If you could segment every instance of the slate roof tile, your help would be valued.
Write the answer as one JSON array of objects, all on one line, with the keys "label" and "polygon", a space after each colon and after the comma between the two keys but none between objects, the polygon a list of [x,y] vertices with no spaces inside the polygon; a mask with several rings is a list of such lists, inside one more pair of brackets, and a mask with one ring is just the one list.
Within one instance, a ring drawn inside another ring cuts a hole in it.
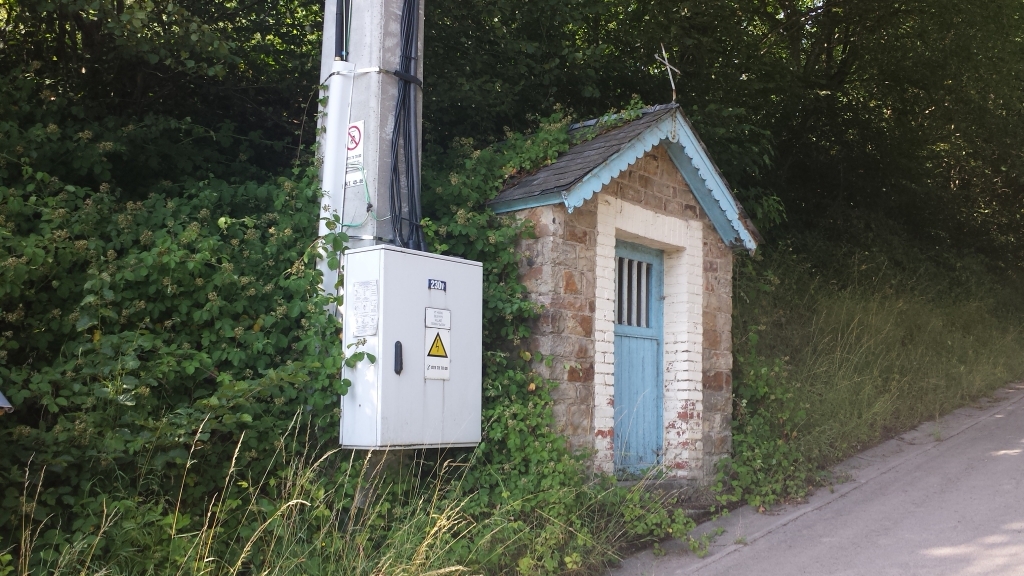
[{"label": "slate roof tile", "polygon": [[[603,163],[664,116],[675,112],[677,105],[662,105],[644,111],[641,118],[612,129],[593,138],[570,147],[568,151],[559,156],[555,162],[513,183],[501,191],[490,203],[497,203],[566,191]],[[570,134],[581,138],[586,130],[593,130],[596,125],[594,120],[580,125],[573,126],[570,130]]]}]

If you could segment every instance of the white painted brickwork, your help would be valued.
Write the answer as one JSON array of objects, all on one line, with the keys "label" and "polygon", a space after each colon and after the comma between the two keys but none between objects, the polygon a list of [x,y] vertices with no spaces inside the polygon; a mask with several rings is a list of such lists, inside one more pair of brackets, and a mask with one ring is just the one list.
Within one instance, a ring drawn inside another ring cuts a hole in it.
[{"label": "white painted brickwork", "polygon": [[701,479],[702,462],[702,361],[703,321],[702,314],[703,276],[703,226],[701,221],[672,218],[610,196],[599,195],[594,199],[598,201],[596,265],[596,294],[594,328],[595,345],[594,384],[595,470],[613,474],[614,394],[614,330],[616,282],[615,267],[615,246],[617,238],[663,250],[665,256],[664,388],[664,463],[670,475],[679,478]]}]

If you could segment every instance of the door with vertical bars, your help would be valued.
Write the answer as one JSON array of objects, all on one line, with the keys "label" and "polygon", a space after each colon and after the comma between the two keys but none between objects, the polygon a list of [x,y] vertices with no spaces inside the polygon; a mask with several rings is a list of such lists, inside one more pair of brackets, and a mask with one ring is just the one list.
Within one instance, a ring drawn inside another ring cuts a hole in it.
[{"label": "door with vertical bars", "polygon": [[614,370],[614,460],[616,472],[620,474],[637,473],[661,463],[663,440],[663,314],[664,305],[663,255],[661,251],[635,244],[616,241],[616,304]]}]

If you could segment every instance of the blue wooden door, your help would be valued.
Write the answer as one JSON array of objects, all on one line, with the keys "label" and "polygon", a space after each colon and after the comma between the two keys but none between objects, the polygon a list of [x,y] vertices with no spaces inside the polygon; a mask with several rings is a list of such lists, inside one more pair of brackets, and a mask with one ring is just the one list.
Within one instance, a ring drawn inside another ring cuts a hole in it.
[{"label": "blue wooden door", "polygon": [[634,244],[616,241],[616,273],[617,283],[614,366],[614,460],[617,473],[636,473],[661,463],[663,439],[663,255],[661,251]]}]

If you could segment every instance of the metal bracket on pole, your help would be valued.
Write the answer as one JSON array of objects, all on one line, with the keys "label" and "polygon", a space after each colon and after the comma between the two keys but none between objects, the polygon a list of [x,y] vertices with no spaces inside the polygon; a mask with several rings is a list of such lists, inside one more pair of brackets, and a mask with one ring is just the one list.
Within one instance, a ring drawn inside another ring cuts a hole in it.
[{"label": "metal bracket on pole", "polygon": [[413,75],[402,72],[398,70],[393,71],[378,67],[368,67],[359,69],[339,71],[333,71],[321,84],[326,84],[330,77],[336,75],[352,75],[370,73],[376,73],[392,75],[400,79],[411,83],[422,88],[423,84],[421,79]]}]

